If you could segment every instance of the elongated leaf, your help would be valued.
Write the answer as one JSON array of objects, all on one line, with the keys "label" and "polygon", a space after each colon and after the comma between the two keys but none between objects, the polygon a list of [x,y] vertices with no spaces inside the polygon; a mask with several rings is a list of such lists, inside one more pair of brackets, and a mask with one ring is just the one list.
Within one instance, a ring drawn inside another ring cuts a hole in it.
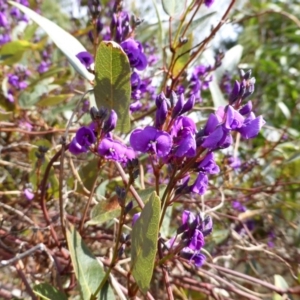
[{"label": "elongated leaf", "polygon": [[74,37],[53,22],[45,18],[28,8],[16,2],[12,1],[8,1],[8,3],[16,7],[22,11],[22,12],[28,16],[42,28],[48,35],[53,41],[60,50],[65,54],[68,59],[70,63],[80,75],[89,80],[94,80],[94,75],[88,72],[84,66],[80,62],[76,56],[80,52],[86,51],[85,47]]},{"label": "elongated leaf", "polygon": [[163,8],[166,13],[167,14],[171,17],[173,17],[179,14],[184,12],[185,6],[185,1],[181,0],[162,0],[162,2]]},{"label": "elongated leaf", "polygon": [[133,226],[132,235],[131,258],[132,269],[132,273],[140,289],[145,293],[149,288],[153,272],[154,265],[157,248],[157,241],[159,229],[160,207],[160,200],[154,191],[149,200],[146,204],[139,218]]},{"label": "elongated leaf", "polygon": [[95,62],[95,86],[94,90],[97,107],[100,108],[102,105],[110,110],[114,109],[118,116],[117,130],[124,132],[128,132],[130,128],[129,109],[131,91],[130,74],[131,74],[129,62],[127,56],[119,45],[112,41],[102,41],[98,47]]},{"label": "elongated leaf", "polygon": [[59,300],[66,300],[68,299],[67,296],[56,289],[51,285],[47,283],[43,283],[41,284],[35,285],[33,288],[34,293],[42,299],[49,300],[54,300],[52,299]]},{"label": "elongated leaf", "polygon": [[74,95],[72,94],[61,94],[63,95],[58,95],[45,98],[38,102],[37,105],[40,106],[47,107],[56,105],[71,98]]},{"label": "elongated leaf", "polygon": [[[105,274],[104,271],[94,256],[85,244],[78,233],[70,223],[66,231],[68,245],[71,257],[72,262],[77,280],[80,288],[81,294],[83,300],[89,300],[98,287]],[[100,295],[97,295],[97,299],[115,299],[114,295],[110,287],[108,287],[104,290],[100,291]]]}]

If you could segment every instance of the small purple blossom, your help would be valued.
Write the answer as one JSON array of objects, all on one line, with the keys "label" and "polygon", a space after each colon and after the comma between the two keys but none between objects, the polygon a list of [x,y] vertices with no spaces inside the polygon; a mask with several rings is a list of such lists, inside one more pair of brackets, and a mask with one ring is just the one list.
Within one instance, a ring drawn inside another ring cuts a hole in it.
[{"label": "small purple blossom", "polygon": [[147,60],[145,55],[143,52],[143,48],[141,43],[131,38],[129,38],[121,43],[121,46],[126,54],[127,54],[131,67],[135,68],[140,71],[144,70],[147,66]]},{"label": "small purple blossom", "polygon": [[104,123],[103,127],[103,131],[106,133],[110,132],[115,129],[117,123],[118,117],[115,111],[113,110],[112,109],[109,117]]},{"label": "small purple blossom", "polygon": [[133,149],[130,148],[117,141],[112,139],[113,138],[104,138],[100,143],[98,147],[98,153],[107,159],[120,162],[125,163],[129,160],[131,160],[135,158],[135,154],[133,150]]},{"label": "small purple blossom", "polygon": [[81,127],[76,133],[76,135],[72,140],[69,147],[69,150],[72,154],[77,155],[88,151],[90,145],[91,145],[95,142],[96,138],[91,128],[87,127]]},{"label": "small purple blossom", "polygon": [[190,188],[190,190],[191,192],[196,193],[200,195],[203,195],[206,191],[208,187],[208,179],[207,175],[203,172],[199,172],[199,173],[194,183]]},{"label": "small purple blossom", "polygon": [[238,129],[236,130],[241,134],[243,138],[247,139],[256,137],[260,131],[262,127],[266,122],[264,120],[262,116],[256,117],[255,116],[255,115],[252,111],[247,118],[245,120],[242,126]]},{"label": "small purple blossom", "polygon": [[27,200],[32,200],[34,197],[34,193],[31,188],[25,188],[24,191],[24,196],[25,196]]},{"label": "small purple blossom", "polygon": [[134,214],[132,218],[132,226],[134,226],[134,225],[139,218],[141,214],[141,212]]},{"label": "small purple blossom", "polygon": [[88,52],[87,51],[84,51],[79,53],[75,56],[80,60],[80,61],[86,68],[90,68],[90,66],[94,63],[94,59],[92,55]]},{"label": "small purple blossom", "polygon": [[130,143],[132,147],[135,151],[139,151],[143,153],[149,152],[155,154],[159,157],[164,157],[169,154],[172,144],[172,140],[170,135],[166,132],[157,129],[151,126],[148,126],[143,129],[137,129],[132,132],[130,138]]},{"label": "small purple blossom", "polygon": [[235,199],[232,203],[232,205],[233,209],[239,212],[245,212],[247,209],[244,205],[240,204],[242,203],[236,200]]},{"label": "small purple blossom", "polygon": [[198,171],[205,172],[208,174],[216,174],[220,172],[220,168],[219,167],[216,163],[214,159],[214,154],[211,152],[209,152],[197,165],[196,167]]}]

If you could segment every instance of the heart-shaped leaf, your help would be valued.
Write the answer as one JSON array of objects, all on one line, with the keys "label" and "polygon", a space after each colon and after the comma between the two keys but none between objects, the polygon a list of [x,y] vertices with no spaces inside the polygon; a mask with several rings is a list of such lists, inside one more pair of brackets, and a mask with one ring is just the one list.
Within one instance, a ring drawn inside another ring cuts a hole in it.
[{"label": "heart-shaped leaf", "polygon": [[159,229],[159,224],[161,205],[159,198],[154,191],[143,209],[140,216],[136,222],[133,227],[132,234],[131,259],[132,269],[132,274],[142,292],[146,293],[149,288],[153,272],[154,265],[157,248],[157,241]]}]

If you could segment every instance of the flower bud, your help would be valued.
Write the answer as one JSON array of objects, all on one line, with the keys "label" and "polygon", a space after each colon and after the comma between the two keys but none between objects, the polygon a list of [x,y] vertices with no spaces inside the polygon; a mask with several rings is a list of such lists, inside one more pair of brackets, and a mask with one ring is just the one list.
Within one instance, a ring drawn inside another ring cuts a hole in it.
[{"label": "flower bud", "polygon": [[103,130],[106,134],[107,133],[115,129],[117,123],[118,117],[115,111],[113,110],[112,109],[109,117],[104,123]]}]

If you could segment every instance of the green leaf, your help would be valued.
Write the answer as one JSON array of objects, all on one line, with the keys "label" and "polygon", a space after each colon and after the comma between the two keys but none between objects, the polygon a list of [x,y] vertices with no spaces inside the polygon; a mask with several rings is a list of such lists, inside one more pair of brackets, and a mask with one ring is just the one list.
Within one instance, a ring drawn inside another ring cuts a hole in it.
[{"label": "green leaf", "polygon": [[157,248],[157,240],[159,231],[160,205],[161,205],[159,197],[153,192],[149,200],[146,204],[139,218],[133,226],[132,235],[131,258],[131,262],[132,274],[142,292],[146,293],[149,288],[153,272],[154,265]]},{"label": "green leaf", "polygon": [[165,12],[167,14],[171,17],[173,17],[179,14],[184,12],[185,10],[185,1],[181,0],[162,0],[162,5]]},{"label": "green leaf", "polygon": [[118,201],[114,201],[102,200],[92,209],[91,214],[91,220],[87,221],[87,225],[99,225],[103,223],[111,220],[116,217],[120,214],[120,207],[118,203]]},{"label": "green leaf", "polygon": [[79,74],[90,81],[94,79],[94,75],[87,71],[87,69],[81,64],[79,60],[76,56],[79,52],[87,51],[83,45],[74,37],[66,31],[57,25],[53,22],[45,18],[28,8],[16,2],[12,1],[8,1],[8,3],[16,7],[22,11],[22,12],[28,16],[42,28],[48,35],[53,41],[56,45],[65,55],[68,59],[70,63],[75,69]]},{"label": "green leaf", "polygon": [[[181,46],[179,49],[177,57],[179,57],[176,61],[172,72],[174,77],[176,77],[183,68],[188,61],[188,60],[190,57],[190,52],[186,52],[193,46],[193,35],[192,33],[188,35],[188,42]],[[182,55],[184,53],[186,54]]]},{"label": "green leaf", "polygon": [[22,53],[23,52],[29,48],[33,45],[29,42],[25,40],[17,40],[5,44],[1,47],[0,52],[0,56],[9,56],[14,55],[18,53]]},{"label": "green leaf", "polygon": [[96,103],[99,108],[103,106],[106,108],[115,110],[118,116],[117,129],[123,132],[128,132],[130,128],[129,107],[130,103],[131,91],[130,74],[131,74],[129,62],[127,56],[119,45],[112,41],[102,41],[97,50],[95,62],[95,85],[94,90]]},{"label": "green leaf", "polygon": [[[83,300],[89,300],[98,287],[101,281],[105,275],[104,271],[97,260],[85,244],[79,234],[70,223],[66,231],[67,240],[72,262],[77,280],[80,288],[81,295]],[[113,292],[109,286],[108,288],[101,290],[99,295],[97,295],[97,299],[115,299]]]},{"label": "green leaf", "polygon": [[33,290],[35,294],[43,299],[48,300],[54,300],[52,299],[59,300],[66,300],[68,299],[66,295],[56,289],[51,285],[47,283],[40,283],[42,284],[35,285],[33,288]]},{"label": "green leaf", "polygon": [[54,106],[73,97],[73,94],[61,94],[63,95],[59,95],[48,97],[44,99],[43,99],[36,104],[39,106],[47,107],[51,106]]},{"label": "green leaf", "polygon": [[[283,277],[281,275],[275,274],[274,277],[274,285],[279,288],[283,290],[288,289],[289,287],[287,283]],[[273,298],[273,300],[282,300],[287,298],[282,295],[282,296],[276,293],[274,293]]]},{"label": "green leaf", "polygon": [[24,52],[28,49],[33,48],[34,44],[24,40],[17,40],[8,43],[2,46],[0,50],[0,63],[4,65],[11,65],[21,60]]}]

